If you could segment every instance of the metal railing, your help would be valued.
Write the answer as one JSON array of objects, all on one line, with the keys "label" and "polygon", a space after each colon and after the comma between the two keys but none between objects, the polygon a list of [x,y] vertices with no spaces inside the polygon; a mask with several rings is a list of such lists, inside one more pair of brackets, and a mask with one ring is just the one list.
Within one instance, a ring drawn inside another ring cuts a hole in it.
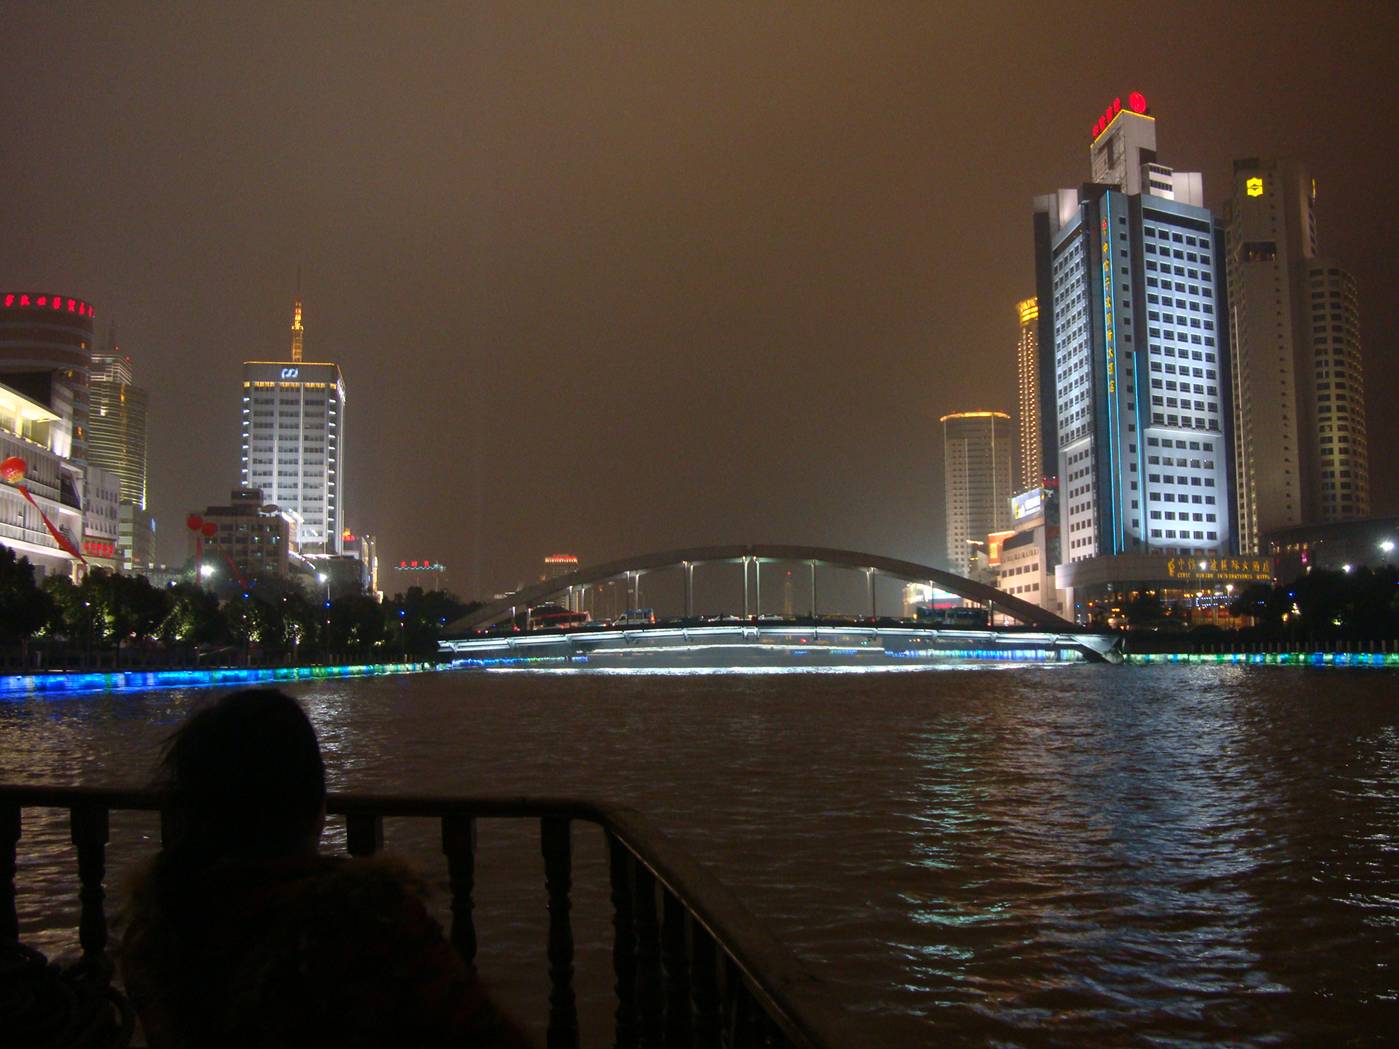
[{"label": "metal railing", "polygon": [[[633,809],[577,799],[330,794],[327,813],[345,818],[347,851],[354,856],[370,856],[382,848],[384,819],[427,818],[439,820],[450,889],[450,940],[469,967],[474,966],[478,945],[473,903],[478,818],[538,820],[548,913],[548,1047],[555,1049],[579,1046],[571,907],[573,823],[594,824],[605,833],[610,871],[615,989],[615,1045],[620,1049],[743,1049],[766,1046],[821,1049],[866,1043],[851,1017],[831,1002],[829,988],[807,971],[723,885]],[[19,940],[15,877],[24,808],[68,809],[78,880],[80,965],[89,972],[110,973],[104,887],[110,814],[113,810],[160,811],[160,795],[150,790],[0,785],[0,943]]]}]

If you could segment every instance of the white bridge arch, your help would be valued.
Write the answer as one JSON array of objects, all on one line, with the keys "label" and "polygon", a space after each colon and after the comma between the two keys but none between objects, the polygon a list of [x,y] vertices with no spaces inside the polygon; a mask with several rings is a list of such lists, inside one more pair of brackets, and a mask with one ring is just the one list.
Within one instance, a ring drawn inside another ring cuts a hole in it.
[{"label": "white bridge arch", "polygon": [[459,636],[525,608],[611,580],[679,567],[684,573],[686,615],[692,615],[692,570],[698,565],[718,563],[740,563],[744,565],[746,602],[748,564],[771,562],[804,563],[811,567],[813,612],[815,608],[815,567],[830,566],[866,572],[873,615],[874,611],[874,578],[880,575],[915,583],[928,583],[953,594],[987,606],[1023,624],[1053,631],[1076,631],[1078,627],[1055,614],[988,585],[931,566],[860,552],[811,546],[758,544],[690,548],[665,551],[620,559],[534,584],[507,596],[485,604],[450,624],[445,636]]}]

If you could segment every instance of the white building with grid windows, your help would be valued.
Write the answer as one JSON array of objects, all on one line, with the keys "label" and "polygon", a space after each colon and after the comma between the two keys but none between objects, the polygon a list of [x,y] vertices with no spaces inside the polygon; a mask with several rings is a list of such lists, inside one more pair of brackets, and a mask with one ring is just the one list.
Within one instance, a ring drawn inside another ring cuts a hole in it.
[{"label": "white building with grid windows", "polygon": [[1229,370],[1221,267],[1222,245],[1211,213],[1203,207],[1199,174],[1178,173],[1156,161],[1155,124],[1141,95],[1135,93],[1124,108],[1119,99],[1095,125],[1090,157],[1096,182],[1036,199],[1036,209],[1049,233],[1037,263],[1052,290],[1049,323],[1053,345],[1039,349],[1053,356],[1053,417],[1046,421],[1046,446],[1057,449],[1062,561],[1059,586],[1072,590],[1075,564],[1121,555],[1214,556],[1234,550],[1231,487]]},{"label": "white building with grid windows", "polygon": [[245,361],[243,368],[241,412],[241,486],[260,489],[268,503],[299,515],[297,545],[303,554],[339,554],[343,520],[343,448],[346,393],[343,376],[337,363],[302,361],[301,301],[294,308],[291,361]]}]

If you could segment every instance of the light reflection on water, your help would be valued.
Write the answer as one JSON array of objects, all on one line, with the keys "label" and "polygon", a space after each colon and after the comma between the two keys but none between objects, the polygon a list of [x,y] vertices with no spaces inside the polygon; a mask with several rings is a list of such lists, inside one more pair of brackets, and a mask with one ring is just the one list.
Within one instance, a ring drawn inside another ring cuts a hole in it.
[{"label": "light reflection on water", "polygon": [[[1386,672],[1185,666],[1128,669],[1080,666],[932,674],[672,677],[470,673],[295,685],[321,735],[334,789],[474,794],[584,794],[634,804],[701,858],[870,1022],[871,1044],[1168,1045],[1380,1044],[1399,1023],[1399,715]],[[146,778],[162,739],[207,692],[191,691],[0,702],[0,768],[6,781],[133,784]],[[541,863],[534,829],[490,822],[481,828],[479,919],[483,969],[528,1021],[540,1013],[545,930]],[[71,946],[75,913],[64,823],[58,815],[29,821],[21,848],[26,938],[52,953]],[[584,1024],[606,1031],[611,949],[603,849],[597,835],[579,830],[575,876],[579,979]],[[444,882],[432,824],[390,823],[387,841]],[[114,818],[111,868],[120,872],[149,846],[152,820]]]}]

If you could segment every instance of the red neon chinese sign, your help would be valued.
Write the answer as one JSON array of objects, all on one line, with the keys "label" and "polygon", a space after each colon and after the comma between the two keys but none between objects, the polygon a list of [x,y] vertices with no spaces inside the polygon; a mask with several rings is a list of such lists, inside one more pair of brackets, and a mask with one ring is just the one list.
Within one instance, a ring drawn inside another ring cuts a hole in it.
[{"label": "red neon chinese sign", "polygon": [[82,300],[60,295],[10,292],[3,294],[3,309],[42,309],[90,318],[94,317],[94,309],[90,304]]},{"label": "red neon chinese sign", "polygon": [[[1112,102],[1096,120],[1092,128],[1092,137],[1095,142],[1123,109],[1123,103],[1121,97],[1116,97]],[[1135,91],[1128,95],[1126,108],[1130,112],[1145,116],[1148,111],[1147,100],[1141,92]]]}]

